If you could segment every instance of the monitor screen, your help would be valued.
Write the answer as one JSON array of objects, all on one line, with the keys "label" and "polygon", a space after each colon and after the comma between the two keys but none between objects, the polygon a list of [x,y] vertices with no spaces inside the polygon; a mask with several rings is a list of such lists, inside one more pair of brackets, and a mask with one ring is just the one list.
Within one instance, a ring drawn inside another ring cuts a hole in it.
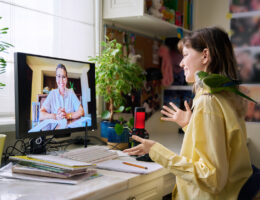
[{"label": "monitor screen", "polygon": [[16,138],[23,138],[50,135],[60,135],[78,131],[83,131],[86,129],[96,129],[96,109],[95,86],[95,65],[92,63],[70,60],[23,53],[15,53],[15,101],[16,123]]}]

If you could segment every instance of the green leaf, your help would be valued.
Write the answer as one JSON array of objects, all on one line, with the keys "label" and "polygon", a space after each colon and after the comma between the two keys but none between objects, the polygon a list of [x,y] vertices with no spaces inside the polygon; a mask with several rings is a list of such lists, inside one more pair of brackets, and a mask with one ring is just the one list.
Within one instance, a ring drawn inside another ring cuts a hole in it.
[{"label": "green leaf", "polygon": [[122,124],[117,123],[115,126],[115,131],[117,135],[121,135],[123,132],[124,128]]},{"label": "green leaf", "polygon": [[125,107],[123,106],[121,106],[116,110],[113,112],[119,113],[123,112]]},{"label": "green leaf", "polygon": [[133,129],[134,125],[134,118],[132,117],[127,123],[128,128],[130,128],[130,130]]},{"label": "green leaf", "polygon": [[124,122],[124,118],[122,117],[120,117],[119,120],[122,124]]},{"label": "green leaf", "polygon": [[103,119],[109,119],[111,114],[108,110],[106,110],[102,112],[101,117]]},{"label": "green leaf", "polygon": [[127,112],[131,110],[131,107],[127,107],[125,110],[126,112],[127,110]]}]

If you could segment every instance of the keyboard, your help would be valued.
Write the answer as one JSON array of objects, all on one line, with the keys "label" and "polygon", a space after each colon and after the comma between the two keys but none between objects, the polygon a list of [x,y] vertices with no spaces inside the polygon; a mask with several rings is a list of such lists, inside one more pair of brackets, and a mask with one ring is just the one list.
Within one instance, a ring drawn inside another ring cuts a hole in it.
[{"label": "keyboard", "polygon": [[74,149],[64,153],[60,155],[61,157],[66,158],[73,160],[85,162],[90,163],[96,163],[107,160],[110,160],[118,157],[118,156],[117,152],[109,150],[107,147],[103,146],[89,146],[91,147],[84,148]]}]

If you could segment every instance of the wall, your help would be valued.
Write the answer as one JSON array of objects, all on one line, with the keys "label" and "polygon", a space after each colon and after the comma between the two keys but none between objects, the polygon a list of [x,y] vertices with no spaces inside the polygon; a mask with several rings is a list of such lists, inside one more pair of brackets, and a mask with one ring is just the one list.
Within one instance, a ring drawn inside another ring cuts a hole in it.
[{"label": "wall", "polygon": [[[230,21],[226,16],[229,11],[229,1],[225,0],[195,0],[194,11],[194,30],[208,26],[217,26],[221,27],[228,32],[229,32],[230,28]],[[259,133],[260,127],[260,123],[247,123],[246,126],[247,128],[247,132],[249,140],[248,146],[250,154],[253,164],[260,168],[260,131]]]},{"label": "wall", "polygon": [[195,30],[201,28],[209,26],[218,26],[226,30],[227,31],[229,31],[229,21],[226,17],[227,12],[228,14],[229,6],[229,1],[227,0],[216,0],[218,1],[212,0],[195,0],[194,3],[194,25],[193,29]]}]

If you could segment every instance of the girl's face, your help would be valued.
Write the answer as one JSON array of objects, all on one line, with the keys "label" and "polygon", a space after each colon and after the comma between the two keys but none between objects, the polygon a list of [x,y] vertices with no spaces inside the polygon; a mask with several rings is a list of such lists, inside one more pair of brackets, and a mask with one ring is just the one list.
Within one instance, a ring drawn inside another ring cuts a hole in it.
[{"label": "girl's face", "polygon": [[[180,65],[184,70],[184,71],[186,82],[190,83],[194,83],[195,81],[195,73],[198,71],[205,71],[206,69],[206,65],[207,61],[205,59],[206,59],[208,55],[205,55],[205,52],[199,52],[190,47],[183,46],[183,58],[180,64]],[[206,63],[205,62],[206,61]]]},{"label": "girl's face", "polygon": [[56,72],[56,80],[59,90],[60,90],[64,91],[66,87],[67,83],[67,78],[66,71],[64,69],[58,68]]}]

